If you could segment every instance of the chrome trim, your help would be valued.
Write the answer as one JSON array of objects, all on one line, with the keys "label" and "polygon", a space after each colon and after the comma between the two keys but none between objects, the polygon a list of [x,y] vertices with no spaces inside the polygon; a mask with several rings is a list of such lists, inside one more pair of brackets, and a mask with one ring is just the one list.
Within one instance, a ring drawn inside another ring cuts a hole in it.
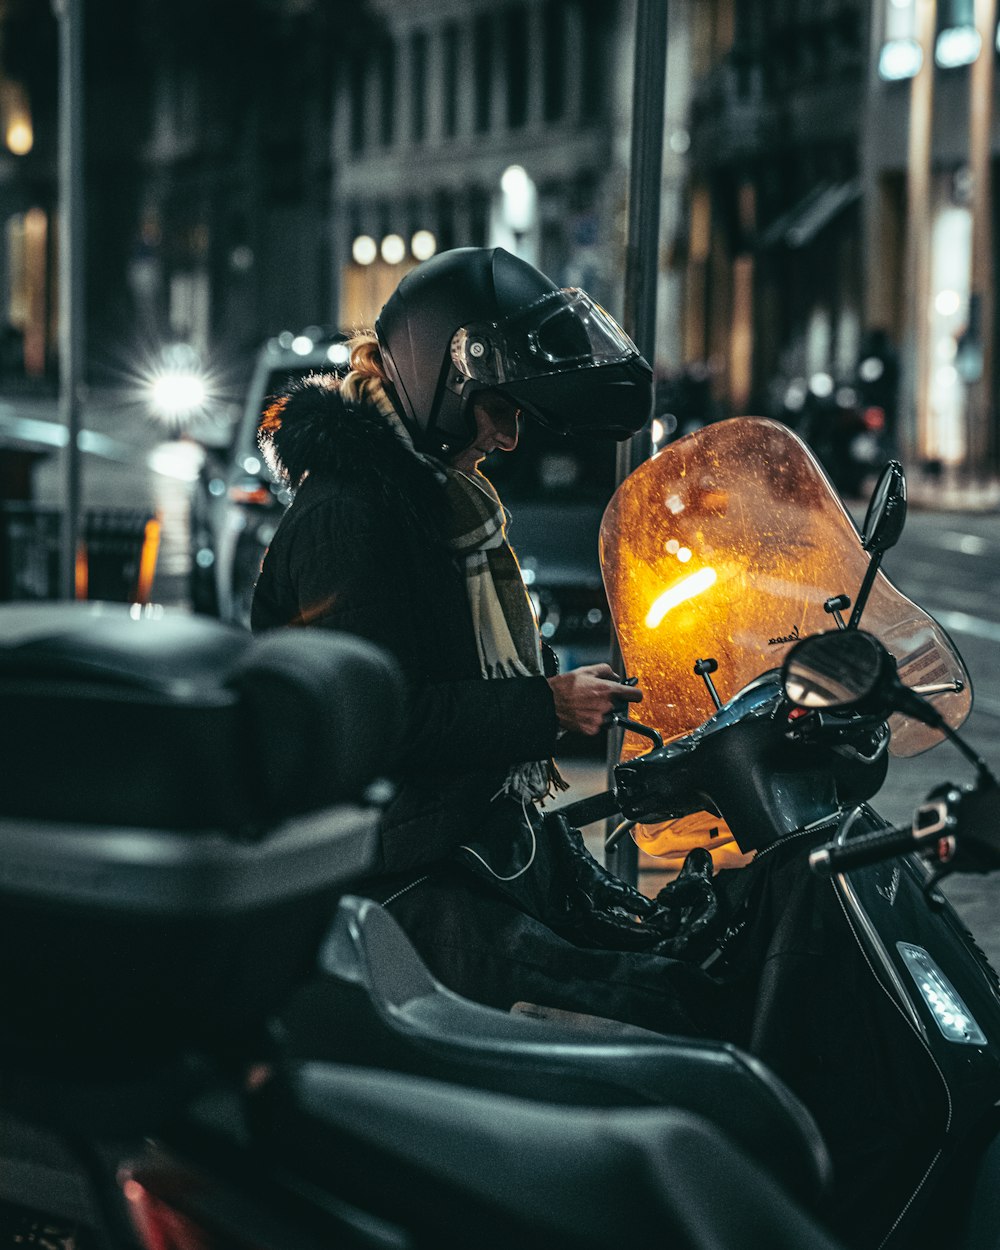
[{"label": "chrome trim", "polygon": [[[833,879],[866,941],[868,948],[881,965],[891,986],[897,1001],[909,1020],[929,1048],[929,1037],[925,1026],[915,1007],[884,943],[845,873],[838,873]],[[848,820],[843,823],[835,838],[836,845],[843,845],[846,841],[846,834],[853,820]]]}]

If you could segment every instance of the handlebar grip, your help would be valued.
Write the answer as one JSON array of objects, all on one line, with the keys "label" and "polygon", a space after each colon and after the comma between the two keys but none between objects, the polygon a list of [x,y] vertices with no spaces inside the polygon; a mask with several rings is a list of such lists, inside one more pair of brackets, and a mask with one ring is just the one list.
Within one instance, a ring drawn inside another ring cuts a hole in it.
[{"label": "handlebar grip", "polygon": [[842,845],[830,844],[820,847],[810,853],[809,864],[812,871],[820,876],[827,877],[846,870],[876,863],[913,850],[925,839],[917,839],[909,828],[883,830],[854,839]]},{"label": "handlebar grip", "polygon": [[566,820],[571,827],[579,828],[614,815],[620,811],[620,803],[612,789],[553,809],[546,817],[560,817]]}]

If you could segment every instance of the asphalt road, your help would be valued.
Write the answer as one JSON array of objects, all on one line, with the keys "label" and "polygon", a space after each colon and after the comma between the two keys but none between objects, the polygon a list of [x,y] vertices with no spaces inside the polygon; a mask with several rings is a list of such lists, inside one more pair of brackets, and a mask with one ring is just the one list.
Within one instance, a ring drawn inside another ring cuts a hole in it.
[{"label": "asphalt road", "polygon": [[[997,514],[945,513],[910,510],[901,543],[885,557],[885,572],[901,591],[929,611],[950,633],[966,663],[974,693],[973,710],[961,734],[1000,774],[1000,518]],[[950,744],[943,744],[912,760],[892,760],[886,785],[873,802],[893,822],[906,821],[915,803],[940,781],[969,782],[974,777],[971,767]],[[995,965],[1000,969],[1000,873],[989,877],[953,876],[943,888]]]}]

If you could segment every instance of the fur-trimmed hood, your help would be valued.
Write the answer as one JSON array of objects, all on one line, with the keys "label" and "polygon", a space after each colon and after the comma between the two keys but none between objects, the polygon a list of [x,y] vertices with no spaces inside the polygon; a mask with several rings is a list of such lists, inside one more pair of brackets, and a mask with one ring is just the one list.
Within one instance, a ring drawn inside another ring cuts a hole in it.
[{"label": "fur-trimmed hood", "polygon": [[371,502],[378,500],[390,514],[404,514],[423,529],[440,534],[445,523],[446,497],[430,463],[413,452],[372,404],[349,402],[341,390],[340,375],[316,373],[294,383],[286,392],[271,399],[258,432],[258,446],[274,477],[297,491],[307,478],[342,487],[361,488]]},{"label": "fur-trimmed hood", "polygon": [[270,399],[258,432],[258,444],[267,464],[276,478],[295,490],[308,473],[354,474],[386,458],[392,463],[400,452],[409,453],[401,441],[373,406],[349,404],[340,390],[341,379],[338,374],[313,373],[293,383],[287,391]]}]

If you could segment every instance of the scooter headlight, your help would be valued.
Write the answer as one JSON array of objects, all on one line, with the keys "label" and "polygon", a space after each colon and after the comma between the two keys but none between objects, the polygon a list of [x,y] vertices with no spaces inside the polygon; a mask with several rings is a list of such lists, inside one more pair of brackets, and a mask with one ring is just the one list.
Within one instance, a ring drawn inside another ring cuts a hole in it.
[{"label": "scooter headlight", "polygon": [[918,946],[897,941],[897,948],[923,1000],[931,1012],[935,1022],[946,1040],[960,1044],[986,1045],[987,1039],[963,1001],[927,951]]}]

